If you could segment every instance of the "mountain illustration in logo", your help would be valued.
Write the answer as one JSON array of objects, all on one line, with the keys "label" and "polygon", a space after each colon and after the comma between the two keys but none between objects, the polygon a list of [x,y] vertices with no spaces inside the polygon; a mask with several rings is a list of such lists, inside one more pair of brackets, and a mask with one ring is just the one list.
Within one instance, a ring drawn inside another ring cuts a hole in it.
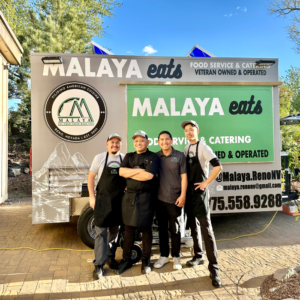
[{"label": "mountain illustration in logo", "polygon": [[106,103],[100,93],[94,87],[82,82],[68,82],[58,86],[51,92],[46,101],[44,108],[44,115],[47,125],[54,135],[63,140],[74,143],[80,143],[91,139],[97,135],[102,129],[106,121],[107,113]]},{"label": "mountain illustration in logo", "polygon": [[[94,124],[94,120],[89,108],[84,98],[81,99],[80,104],[79,102],[80,98],[76,97],[72,97],[67,99],[63,101],[59,107],[58,112],[58,120],[59,118],[58,126],[93,126]],[[73,104],[69,113],[68,113],[67,109],[64,109],[65,104],[72,102],[73,102]],[[62,116],[62,112],[64,113]]]},{"label": "mountain illustration in logo", "polygon": [[32,177],[33,190],[32,191],[32,214],[33,224],[46,223],[52,223],[69,222],[70,218],[70,198],[81,196],[82,186],[83,183],[87,183],[87,179],[89,170],[89,165],[81,153],[77,152],[71,155],[65,143],[61,142],[56,147],[42,167],[42,168],[34,173]]},{"label": "mountain illustration in logo", "polygon": [[119,168],[120,166],[120,165],[116,163],[109,164],[109,167],[112,168]]}]

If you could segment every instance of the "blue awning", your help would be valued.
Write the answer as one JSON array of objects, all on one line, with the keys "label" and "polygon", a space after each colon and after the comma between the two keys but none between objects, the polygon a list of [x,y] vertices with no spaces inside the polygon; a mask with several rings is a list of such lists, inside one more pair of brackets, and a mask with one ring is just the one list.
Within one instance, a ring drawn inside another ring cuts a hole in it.
[{"label": "blue awning", "polygon": [[216,56],[212,54],[203,48],[197,45],[195,45],[186,56],[187,57],[214,57]]},{"label": "blue awning", "polygon": [[90,43],[92,44],[92,48],[93,54],[104,55],[114,55],[114,54],[105,48],[101,46],[93,41]]}]

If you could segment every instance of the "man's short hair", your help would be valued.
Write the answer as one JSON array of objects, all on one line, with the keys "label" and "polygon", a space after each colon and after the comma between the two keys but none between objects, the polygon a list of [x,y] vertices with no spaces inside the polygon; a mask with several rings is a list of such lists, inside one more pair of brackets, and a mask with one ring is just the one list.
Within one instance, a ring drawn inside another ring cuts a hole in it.
[{"label": "man's short hair", "polygon": [[160,135],[164,134],[168,134],[170,137],[172,141],[172,136],[170,132],[168,131],[163,131],[159,133],[158,138],[159,140],[160,136]]}]

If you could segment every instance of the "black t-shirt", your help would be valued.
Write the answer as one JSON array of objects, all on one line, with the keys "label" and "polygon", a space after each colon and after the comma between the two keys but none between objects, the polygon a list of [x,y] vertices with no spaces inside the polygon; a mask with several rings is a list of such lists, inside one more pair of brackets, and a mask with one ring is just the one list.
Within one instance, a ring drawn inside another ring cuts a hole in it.
[{"label": "black t-shirt", "polygon": [[152,152],[147,149],[147,151],[138,155],[136,152],[127,153],[124,158],[122,163],[121,163],[120,167],[129,168],[139,168],[144,169],[155,176],[152,179],[147,181],[140,181],[129,178],[126,178],[127,189],[130,191],[139,191],[154,192],[156,188],[156,176],[158,172],[159,164],[159,158],[156,153]]},{"label": "black t-shirt", "polygon": [[181,193],[181,175],[187,173],[186,161],[186,157],[182,152],[178,151],[173,148],[171,154],[167,156],[163,154],[162,150],[156,153],[160,157],[159,178],[158,199],[164,202],[174,204],[180,195]]}]

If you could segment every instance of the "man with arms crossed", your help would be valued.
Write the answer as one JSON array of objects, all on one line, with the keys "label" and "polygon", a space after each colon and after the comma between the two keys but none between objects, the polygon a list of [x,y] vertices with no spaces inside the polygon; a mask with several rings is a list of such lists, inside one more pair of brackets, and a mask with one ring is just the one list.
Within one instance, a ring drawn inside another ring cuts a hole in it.
[{"label": "man with arms crossed", "polygon": [[156,214],[158,222],[160,253],[161,255],[154,265],[154,268],[160,268],[164,265],[169,262],[169,243],[168,226],[171,233],[171,241],[172,245],[171,254],[173,258],[173,269],[182,269],[182,267],[179,256],[180,256],[181,238],[180,229],[180,220],[182,209],[185,203],[186,192],[187,188],[187,180],[186,159],[183,153],[174,149],[172,146],[173,141],[171,133],[167,131],[162,131],[158,137],[158,143],[162,150],[156,153],[160,157],[158,198],[156,202]]},{"label": "man with arms crossed", "polygon": [[[190,267],[196,266],[204,263],[202,244],[201,236],[199,228],[201,225],[201,231],[204,241],[207,255],[209,262],[208,268],[210,272],[210,277],[212,280],[212,285],[215,287],[222,287],[221,281],[218,275],[219,268],[217,256],[217,248],[214,234],[210,218],[208,185],[218,176],[222,169],[221,163],[209,146],[198,140],[199,127],[197,123],[192,120],[182,122],[181,126],[184,130],[186,138],[189,140],[190,144],[186,145],[184,152],[186,157],[187,163],[188,185],[185,208],[194,244],[194,252],[195,256],[185,264]],[[212,173],[208,176],[209,167],[208,162],[213,166]]]},{"label": "man with arms crossed", "polygon": [[132,266],[131,257],[131,249],[133,245],[136,229],[142,233],[142,246],[143,244],[141,274],[149,273],[151,270],[150,260],[152,244],[152,224],[154,212],[154,202],[156,195],[156,181],[155,177],[158,171],[159,164],[159,160],[158,156],[147,148],[149,143],[147,134],[143,131],[139,130],[132,136],[134,146],[136,152],[127,153],[120,167],[120,176],[126,177],[127,190],[122,200],[122,216],[125,226],[125,230],[123,248],[123,258],[118,267],[114,272],[119,275]]},{"label": "man with arms crossed", "polygon": [[[93,278],[97,280],[102,277],[104,273],[103,267],[106,261],[112,269],[117,268],[117,263],[115,260],[115,255],[116,247],[113,242],[116,240],[120,226],[122,222],[121,207],[121,203],[126,184],[125,179],[119,175],[119,168],[121,163],[125,156],[119,152],[121,147],[121,137],[115,133],[108,137],[106,145],[108,151],[100,154],[96,155],[91,166],[88,178],[88,187],[90,199],[90,205],[94,210],[94,219],[96,235],[95,236],[95,244],[94,248],[95,258],[94,262],[95,268],[93,274]],[[94,192],[94,182],[97,175],[99,181],[96,190],[96,199]]]}]

